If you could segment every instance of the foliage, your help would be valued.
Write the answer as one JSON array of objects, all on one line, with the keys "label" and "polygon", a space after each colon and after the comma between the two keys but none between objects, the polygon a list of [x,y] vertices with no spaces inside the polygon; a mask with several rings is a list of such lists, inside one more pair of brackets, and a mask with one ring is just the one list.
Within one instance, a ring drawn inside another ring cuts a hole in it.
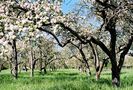
[{"label": "foliage", "polygon": [[[105,58],[103,62],[107,59],[110,59],[111,64],[112,68],[111,67],[112,73],[112,81],[113,85],[118,86],[120,85],[120,75],[121,71],[125,58],[125,56],[128,52],[132,44],[133,40],[133,31],[132,27],[133,21],[133,10],[132,12],[133,6],[132,1],[124,0],[81,0],[81,6],[80,10],[84,9],[82,10],[86,13],[82,17],[82,14],[78,12],[71,13],[64,15],[61,10],[61,0],[38,0],[34,1],[28,0],[20,0],[22,1],[14,0],[9,0],[5,1],[1,1],[0,4],[0,43],[2,48],[1,53],[2,57],[9,56],[11,60],[13,57],[15,63],[14,67],[17,73],[17,67],[19,63],[17,61],[17,57],[19,56],[18,52],[22,55],[20,52],[22,52],[24,57],[30,56],[31,60],[31,68],[34,64],[34,67],[36,61],[44,59],[45,65],[46,68],[46,62],[51,62],[56,56],[54,55],[60,52],[54,52],[53,45],[54,42],[47,41],[47,39],[39,41],[39,36],[45,36],[41,34],[40,31],[43,31],[53,36],[53,37],[57,42],[59,46],[63,47],[70,43],[76,43],[79,50],[83,59],[88,66],[89,67],[86,56],[84,52],[87,54],[85,50],[83,50],[82,46],[90,46],[94,52],[94,48],[92,44],[96,44],[96,48],[98,46],[103,50],[101,54],[102,54],[100,58]],[[100,23],[99,27],[94,28],[88,21],[91,15]],[[22,39],[24,44],[22,48],[16,45],[16,41],[21,42]],[[26,49],[30,51],[26,56]],[[100,65],[96,69],[98,72]],[[87,13],[90,9],[92,12]],[[93,53],[95,57],[97,53]],[[98,56],[97,61],[99,64]],[[12,50],[9,49],[12,48]]]}]

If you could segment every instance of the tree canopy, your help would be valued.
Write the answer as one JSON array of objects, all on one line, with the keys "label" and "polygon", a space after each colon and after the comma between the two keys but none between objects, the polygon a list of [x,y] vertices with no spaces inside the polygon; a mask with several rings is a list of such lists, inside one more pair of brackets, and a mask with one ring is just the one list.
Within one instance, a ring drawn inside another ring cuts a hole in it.
[{"label": "tree canopy", "polygon": [[[6,1],[0,1],[0,9],[1,7],[0,14],[0,44],[4,46],[4,47],[7,45],[11,45],[13,50],[13,56],[15,61],[15,65],[17,65],[17,55],[16,41],[24,38],[29,39],[37,38],[40,34],[40,32],[45,32],[48,34],[53,36],[53,37],[57,42],[59,46],[63,47],[70,43],[73,44],[78,44],[76,45],[80,52],[86,64],[89,68],[89,65],[83,52],[82,51],[82,45],[85,45],[90,46],[95,57],[95,62],[97,62],[98,63],[98,67],[96,67],[96,71],[99,71],[99,62],[98,57],[96,57],[97,53],[95,48],[93,47],[100,47],[102,51],[100,52],[104,52],[106,57],[103,60],[103,62],[108,59],[110,60],[112,68],[111,67],[112,73],[112,83],[115,87],[120,85],[120,74],[125,58],[125,56],[128,52],[132,44],[133,40],[133,1],[131,0],[80,0],[79,3],[79,9],[76,10],[67,14],[63,14],[61,8],[62,1],[60,0],[35,0],[37,1],[23,0],[20,1],[16,0],[8,0]],[[92,24],[89,19],[93,18],[97,19],[94,23],[100,22],[99,23],[99,27],[92,26],[95,24]],[[17,71],[17,66],[15,67]]]}]

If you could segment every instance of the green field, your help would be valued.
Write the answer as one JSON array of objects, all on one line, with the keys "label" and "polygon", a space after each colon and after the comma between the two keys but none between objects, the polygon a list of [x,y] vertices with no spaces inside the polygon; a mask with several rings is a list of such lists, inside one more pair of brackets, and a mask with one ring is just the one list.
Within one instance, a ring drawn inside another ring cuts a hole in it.
[{"label": "green field", "polygon": [[45,75],[40,75],[38,71],[36,71],[35,76],[36,77],[32,77],[34,78],[29,77],[29,72],[25,73],[26,72],[22,72],[19,76],[18,80],[14,80],[12,76],[11,76],[9,71],[7,70],[3,70],[5,71],[0,72],[0,90],[133,90],[133,69],[125,69],[122,71],[121,78],[121,86],[120,88],[116,88],[112,87],[111,82],[111,77],[110,72],[109,70],[105,70],[102,72],[101,79],[98,81],[96,81],[94,75],[90,76],[92,77],[87,77],[86,75],[82,73],[82,75],[78,70],[72,69],[61,69],[53,72],[49,72]]}]

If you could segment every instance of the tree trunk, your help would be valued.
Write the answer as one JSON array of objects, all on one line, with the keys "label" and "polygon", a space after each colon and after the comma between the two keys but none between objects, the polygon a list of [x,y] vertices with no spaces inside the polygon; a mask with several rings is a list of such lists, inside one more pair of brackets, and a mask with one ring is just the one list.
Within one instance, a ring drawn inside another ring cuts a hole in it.
[{"label": "tree trunk", "polygon": [[34,69],[32,63],[31,65],[31,70],[30,77],[34,77]]},{"label": "tree trunk", "polygon": [[0,73],[2,70],[2,64],[0,64]]},{"label": "tree trunk", "polygon": [[91,76],[91,72],[88,62],[87,63],[87,67],[86,65],[87,69],[87,74]]},{"label": "tree trunk", "polygon": [[39,64],[40,70],[41,75],[42,73],[42,60],[40,60],[40,66]]},{"label": "tree trunk", "polygon": [[31,59],[30,64],[31,64],[31,68],[30,77],[33,77],[34,75],[34,70],[33,63],[33,59]]},{"label": "tree trunk", "polygon": [[42,53],[40,51],[40,57],[39,64],[40,74],[42,74],[42,61],[43,63],[42,57]]},{"label": "tree trunk", "polygon": [[9,62],[9,66],[11,75],[13,75],[12,70],[13,69],[12,66],[13,66],[11,62]]},{"label": "tree trunk", "polygon": [[18,64],[19,73],[21,73],[22,68],[21,63],[19,66]]},{"label": "tree trunk", "polygon": [[100,65],[100,61],[98,55],[97,48],[96,44],[95,47],[90,41],[89,43],[90,47],[91,47],[94,59],[94,64],[96,72],[96,80],[99,80],[100,76],[103,66],[101,64],[101,68]]},{"label": "tree trunk", "polygon": [[16,80],[18,77],[18,66],[17,53],[16,43],[16,39],[14,39],[13,42],[12,46],[13,52],[13,75],[15,78]]},{"label": "tree trunk", "polygon": [[99,80],[101,72],[100,70],[103,70],[99,68],[101,68],[100,65],[100,61],[98,56],[97,47],[98,46],[94,46],[94,54],[95,52],[94,57],[94,61],[96,72],[96,80]]},{"label": "tree trunk", "polygon": [[[39,64],[40,74],[42,74],[42,72],[43,64],[42,66],[43,60],[42,61],[43,57],[42,58],[43,54],[41,49],[41,45],[39,45],[39,51],[40,55]],[[39,42],[42,43],[41,39],[39,37]]]},{"label": "tree trunk", "polygon": [[44,74],[48,73],[47,72],[46,67],[44,67]]},{"label": "tree trunk", "polygon": [[118,68],[112,67],[112,82],[113,86],[119,87],[120,85],[120,73],[118,72]]},{"label": "tree trunk", "polygon": [[116,50],[115,52],[116,48],[116,36],[117,38],[116,29],[116,22],[117,18],[114,17],[110,19],[109,22],[105,28],[107,30],[108,30],[111,36],[109,37],[111,37],[110,44],[110,56],[109,57],[111,61],[112,69],[112,82],[113,86],[119,87],[120,85],[120,75],[119,70],[117,65],[116,54]]},{"label": "tree trunk", "polygon": [[82,57],[84,62],[85,62],[86,67],[88,70],[90,76],[91,74],[90,67],[88,63],[88,60],[87,60],[85,55],[82,49],[82,43],[79,48],[78,48],[80,53]]},{"label": "tree trunk", "polygon": [[[112,70],[112,85],[118,87],[120,86],[120,73],[119,73],[119,69],[117,65],[117,60],[116,60],[116,56],[113,56],[111,55],[110,60],[111,60],[111,65],[112,65],[111,71]],[[113,53],[112,53],[113,54]]]},{"label": "tree trunk", "polygon": [[32,48],[31,49],[31,55],[30,62],[30,66],[31,72],[30,73],[30,77],[33,77],[34,75],[34,68],[33,63],[34,65],[33,57],[34,59]]}]

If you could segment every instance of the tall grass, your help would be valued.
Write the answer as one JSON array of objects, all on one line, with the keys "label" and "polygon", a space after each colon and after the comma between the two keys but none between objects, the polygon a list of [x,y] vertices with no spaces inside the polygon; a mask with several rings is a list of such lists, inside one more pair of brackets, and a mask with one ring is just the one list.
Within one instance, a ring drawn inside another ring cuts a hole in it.
[{"label": "tall grass", "polygon": [[77,70],[73,69],[61,69],[53,72],[49,72],[45,75],[40,75],[38,71],[35,72],[35,77],[31,78],[30,76],[29,78],[29,72],[22,72],[19,76],[18,80],[14,80],[12,76],[11,76],[9,71],[7,70],[1,72],[0,75],[0,90],[132,90],[133,88],[133,70],[131,69],[128,70],[126,69],[123,70],[121,76],[121,86],[120,88],[116,88],[112,87],[111,82],[111,78],[110,71],[107,70],[102,73],[101,78],[99,81],[96,81],[94,76],[88,77],[83,73],[81,73]]}]

